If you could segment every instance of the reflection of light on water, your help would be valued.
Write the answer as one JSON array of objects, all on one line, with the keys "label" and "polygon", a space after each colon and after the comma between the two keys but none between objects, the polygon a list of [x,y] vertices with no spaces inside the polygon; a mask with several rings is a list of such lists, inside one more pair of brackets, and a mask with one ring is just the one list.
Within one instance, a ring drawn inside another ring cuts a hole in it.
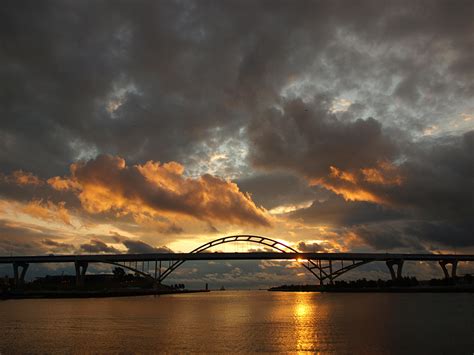
[{"label": "reflection of light on water", "polygon": [[295,328],[296,332],[295,336],[296,344],[296,350],[300,353],[311,351],[312,353],[317,347],[317,338],[316,340],[314,325],[312,321],[314,317],[314,304],[310,293],[295,293],[296,300],[295,301],[294,312]]},{"label": "reflection of light on water", "polygon": [[295,314],[297,319],[306,316],[309,311],[310,311],[308,305],[303,303],[299,303],[301,304],[297,304],[295,308]]}]

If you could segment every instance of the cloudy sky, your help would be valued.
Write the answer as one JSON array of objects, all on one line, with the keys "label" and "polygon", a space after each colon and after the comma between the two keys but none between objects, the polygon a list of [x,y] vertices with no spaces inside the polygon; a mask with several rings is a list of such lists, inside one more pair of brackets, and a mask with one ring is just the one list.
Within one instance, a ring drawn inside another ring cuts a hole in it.
[{"label": "cloudy sky", "polygon": [[[143,252],[167,249],[185,252],[218,237],[236,234],[257,234],[277,239],[301,250],[322,251],[443,252],[473,253],[474,245],[474,1],[174,1],[5,1],[0,14],[0,255],[100,252]],[[307,277],[292,263],[232,263],[187,265],[175,276],[187,281],[208,279],[217,282],[259,280],[281,281]],[[248,250],[259,245],[233,245],[219,250]],[[371,267],[376,277],[385,269]]]}]

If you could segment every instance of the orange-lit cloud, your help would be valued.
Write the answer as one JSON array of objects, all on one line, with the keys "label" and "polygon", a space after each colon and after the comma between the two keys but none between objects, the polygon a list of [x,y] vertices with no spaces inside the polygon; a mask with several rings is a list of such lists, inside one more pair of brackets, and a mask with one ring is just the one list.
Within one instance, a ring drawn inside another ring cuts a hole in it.
[{"label": "orange-lit cloud", "polygon": [[355,175],[345,171],[340,170],[334,166],[330,166],[330,176],[331,178],[343,180],[354,184],[357,182]]},{"label": "orange-lit cloud", "polygon": [[388,162],[379,162],[378,167],[376,168],[366,168],[360,169],[364,180],[368,182],[373,184],[386,185],[402,185],[402,178],[397,169],[394,165]]},{"label": "orange-lit cloud", "polygon": [[53,187],[55,189],[59,191],[65,191],[75,189],[79,189],[80,187],[81,186],[72,180],[63,178],[57,176],[47,180],[47,183]]},{"label": "orange-lit cloud", "polygon": [[309,180],[311,185],[320,185],[342,196],[347,200],[354,201],[368,201],[378,203],[388,203],[387,199],[380,193],[380,187],[397,185],[401,185],[403,180],[398,170],[393,164],[384,161],[378,163],[376,167],[363,168],[352,171],[344,171],[333,166],[330,166],[330,170],[328,176]]},{"label": "orange-lit cloud", "polygon": [[38,177],[30,172],[26,172],[22,170],[18,170],[13,172],[9,175],[3,176],[3,179],[7,182],[12,183],[23,186],[26,185],[33,185],[38,186],[43,184],[44,182]]},{"label": "orange-lit cloud", "polygon": [[256,206],[249,195],[240,191],[235,183],[207,174],[195,179],[184,176],[184,167],[176,162],[162,163],[150,161],[142,165],[127,166],[124,158],[102,155],[93,160],[71,164],[70,168],[71,174],[63,178],[55,177],[48,180],[48,184],[58,190],[69,190],[76,194],[85,210],[91,213],[98,213],[111,211],[119,215],[125,215],[129,214],[137,218],[141,216],[164,216],[173,218],[177,215],[186,216],[206,221],[218,221],[259,226],[270,226],[270,218],[264,210]]},{"label": "orange-lit cloud", "polygon": [[44,202],[41,200],[34,200],[31,201],[21,208],[21,212],[25,213],[33,217],[41,219],[48,221],[60,221],[67,225],[71,225],[71,218],[68,211],[65,206],[65,202],[60,202],[56,204],[50,201]]}]

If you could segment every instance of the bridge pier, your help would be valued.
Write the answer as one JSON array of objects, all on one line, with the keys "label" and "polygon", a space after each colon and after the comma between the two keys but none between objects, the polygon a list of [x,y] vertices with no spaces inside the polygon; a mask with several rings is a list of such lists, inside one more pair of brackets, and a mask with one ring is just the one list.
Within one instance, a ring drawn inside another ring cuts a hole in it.
[{"label": "bridge pier", "polygon": [[79,261],[75,261],[76,281],[76,286],[78,287],[82,287],[84,284],[85,275],[88,267],[88,262]]},{"label": "bridge pier", "polygon": [[[458,261],[456,260],[440,260],[439,263],[444,273],[445,277],[445,279],[450,279],[450,278],[454,279],[456,278],[456,274]],[[451,264],[452,265],[451,272],[451,276],[450,276],[446,266],[447,264]]]},{"label": "bridge pier", "polygon": [[[14,278],[14,282],[15,286],[23,285],[25,277],[29,264],[25,262],[14,262],[13,264]],[[19,272],[19,268],[21,268],[21,273]]]},{"label": "bridge pier", "polygon": [[[402,278],[402,270],[404,261],[401,259],[399,260],[390,260],[386,261],[386,264],[389,269],[391,276],[392,280],[394,281]],[[394,267],[392,266],[397,265],[397,271],[395,275]]]}]

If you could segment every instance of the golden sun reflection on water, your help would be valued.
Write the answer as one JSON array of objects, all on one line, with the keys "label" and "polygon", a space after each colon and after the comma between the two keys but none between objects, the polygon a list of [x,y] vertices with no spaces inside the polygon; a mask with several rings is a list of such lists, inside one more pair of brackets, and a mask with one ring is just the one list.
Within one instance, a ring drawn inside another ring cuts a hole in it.
[{"label": "golden sun reflection on water", "polygon": [[327,311],[324,306],[318,305],[317,294],[299,292],[294,294],[296,299],[293,310],[293,316],[296,333],[295,336],[296,348],[298,353],[319,353],[319,348],[317,336],[317,329],[315,329],[315,319],[320,319],[327,316]]},{"label": "golden sun reflection on water", "polygon": [[[167,353],[175,354],[190,353],[274,353],[343,354],[468,353],[472,346],[472,326],[474,319],[471,294],[362,294],[247,291],[226,291],[209,293],[101,299],[53,299],[11,300],[0,302],[0,353],[76,354]],[[453,329],[448,340],[445,336],[445,329]]]},{"label": "golden sun reflection on water", "polygon": [[295,307],[295,312],[296,319],[300,319],[304,318],[307,314],[311,312],[311,310],[308,304],[304,303],[297,303]]}]

